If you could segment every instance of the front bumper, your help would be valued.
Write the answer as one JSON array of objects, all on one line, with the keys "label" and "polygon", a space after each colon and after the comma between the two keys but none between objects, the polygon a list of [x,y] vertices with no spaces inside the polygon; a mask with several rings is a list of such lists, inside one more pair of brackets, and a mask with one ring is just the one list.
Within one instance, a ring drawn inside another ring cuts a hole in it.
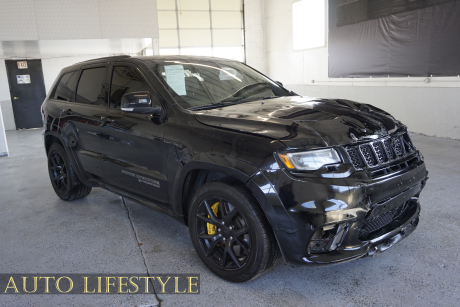
[{"label": "front bumper", "polygon": [[[301,178],[295,177],[283,170],[261,173],[252,178],[252,182],[260,188],[270,205],[263,208],[275,234],[285,262],[291,265],[320,265],[340,263],[367,256],[373,256],[388,249],[412,233],[417,226],[420,213],[420,204],[418,198],[427,180],[427,173],[424,162],[420,162],[402,172],[391,176],[369,181],[360,180],[359,176],[348,178],[317,178],[309,177]],[[309,247],[310,241],[317,230],[326,227],[331,227],[335,225],[343,225],[344,232],[332,251],[314,253]],[[363,238],[362,231],[366,221],[380,217],[397,208],[405,203],[404,211],[394,220],[379,231],[368,237]]]},{"label": "front bumper", "polygon": [[[314,264],[318,265],[339,263],[348,261],[367,256],[374,256],[388,249],[412,233],[418,225],[420,212],[420,205],[417,198],[410,200],[410,212],[404,216],[404,218],[397,222],[399,225],[383,235],[377,238],[367,241],[362,242],[362,245],[354,246],[350,246],[346,245],[347,237],[353,237],[357,235],[355,231],[351,230],[346,236],[343,243],[335,250],[330,252],[317,254],[310,254],[302,257],[302,264]],[[354,224],[360,224],[358,222]]]}]

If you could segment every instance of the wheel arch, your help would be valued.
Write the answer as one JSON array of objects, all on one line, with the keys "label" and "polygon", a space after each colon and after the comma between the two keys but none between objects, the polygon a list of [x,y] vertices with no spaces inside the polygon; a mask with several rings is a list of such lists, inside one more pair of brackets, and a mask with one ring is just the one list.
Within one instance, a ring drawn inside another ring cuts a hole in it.
[{"label": "wheel arch", "polygon": [[68,143],[64,136],[57,133],[53,131],[47,131],[44,135],[44,139],[46,155],[48,155],[48,152],[52,144],[57,143],[63,147],[65,151],[73,169],[79,180],[84,184],[88,186],[93,187],[98,186],[94,184],[89,182],[87,178],[83,173],[80,168],[72,152],[67,145]]},{"label": "wheel arch", "polygon": [[56,143],[60,144],[65,150],[65,146],[59,136],[53,135],[53,133],[50,133],[45,135],[45,150],[47,155],[52,144]]},{"label": "wheel arch", "polygon": [[229,157],[221,157],[213,156],[211,161],[208,160],[209,157],[200,157],[204,159],[191,161],[184,165],[177,175],[172,186],[171,201],[173,211],[180,217],[181,222],[187,225],[187,217],[189,204],[193,196],[200,186],[208,182],[226,178],[232,178],[244,187],[248,181],[258,170],[255,166],[243,161]]}]

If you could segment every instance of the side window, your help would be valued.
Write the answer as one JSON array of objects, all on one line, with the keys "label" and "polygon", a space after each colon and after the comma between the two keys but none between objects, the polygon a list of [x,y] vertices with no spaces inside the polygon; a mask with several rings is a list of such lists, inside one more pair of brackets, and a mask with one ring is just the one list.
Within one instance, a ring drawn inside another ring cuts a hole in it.
[{"label": "side window", "polygon": [[107,106],[104,95],[105,90],[104,85],[106,74],[106,67],[101,67],[99,68],[95,68],[87,69],[83,70],[82,74],[78,83],[76,101],[78,103],[88,104],[102,106]]},{"label": "side window", "polygon": [[76,84],[77,84],[79,73],[79,71],[74,71],[76,72],[72,72],[64,74],[61,78],[55,90],[55,92],[53,97],[57,100],[70,101],[74,101]]},{"label": "side window", "polygon": [[[146,91],[151,92],[150,88],[146,82],[140,74],[134,68],[130,67],[114,67],[112,75],[112,78],[110,90],[110,106],[114,108],[119,108],[121,103],[121,99],[124,94],[133,92]],[[154,100],[154,97],[151,98]]]}]

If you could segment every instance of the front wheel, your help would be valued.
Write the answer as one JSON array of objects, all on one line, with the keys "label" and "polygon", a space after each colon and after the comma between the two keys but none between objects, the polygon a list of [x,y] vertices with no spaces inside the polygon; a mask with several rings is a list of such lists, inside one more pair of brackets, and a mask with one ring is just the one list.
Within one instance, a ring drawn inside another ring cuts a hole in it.
[{"label": "front wheel", "polygon": [[77,177],[72,167],[64,149],[61,145],[54,143],[51,146],[48,152],[48,169],[51,182],[54,190],[61,199],[68,201],[85,197],[90,193],[92,188],[84,185]]},{"label": "front wheel", "polygon": [[235,181],[217,181],[205,184],[194,195],[189,211],[189,229],[192,242],[200,258],[211,271],[223,279],[233,282],[244,282],[256,278],[274,265],[279,257],[279,251],[274,236],[262,210],[253,195]]}]

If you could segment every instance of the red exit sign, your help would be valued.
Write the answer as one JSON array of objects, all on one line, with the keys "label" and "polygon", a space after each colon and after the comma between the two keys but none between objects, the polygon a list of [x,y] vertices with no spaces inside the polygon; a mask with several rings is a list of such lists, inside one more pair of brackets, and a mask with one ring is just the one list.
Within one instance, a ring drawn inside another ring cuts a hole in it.
[{"label": "red exit sign", "polygon": [[27,61],[19,61],[17,62],[18,68],[19,69],[25,69],[29,68],[27,66]]}]

